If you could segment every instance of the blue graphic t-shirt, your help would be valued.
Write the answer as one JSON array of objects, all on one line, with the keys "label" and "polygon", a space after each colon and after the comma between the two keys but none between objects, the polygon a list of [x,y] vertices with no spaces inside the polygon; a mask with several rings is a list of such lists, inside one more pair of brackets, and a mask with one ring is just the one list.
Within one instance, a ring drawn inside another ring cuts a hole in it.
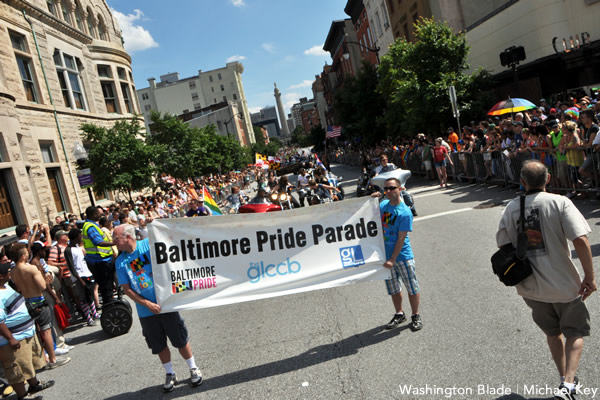
[{"label": "blue graphic t-shirt", "polygon": [[[149,242],[147,238],[137,242],[136,249],[133,253],[122,252],[116,260],[116,268],[118,281],[120,285],[125,284],[129,284],[132,290],[143,297],[155,303],[157,302],[154,287]],[[136,303],[137,312],[140,318],[148,317],[154,315],[149,309]]]},{"label": "blue graphic t-shirt", "polygon": [[[386,254],[386,258],[389,259],[393,253],[394,248],[397,241],[399,232],[412,232],[413,215],[409,207],[403,202],[396,206],[390,205],[387,199],[380,203],[380,207]],[[414,258],[408,234],[407,234],[401,251],[395,261],[405,261]]]}]

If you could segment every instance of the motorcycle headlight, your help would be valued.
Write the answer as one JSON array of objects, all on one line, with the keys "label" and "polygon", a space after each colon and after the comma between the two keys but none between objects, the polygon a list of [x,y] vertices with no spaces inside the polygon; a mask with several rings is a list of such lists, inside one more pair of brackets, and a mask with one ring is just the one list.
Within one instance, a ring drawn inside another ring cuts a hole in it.
[{"label": "motorcycle headlight", "polygon": [[289,198],[288,197],[287,194],[283,193],[282,193],[279,198],[280,200],[285,201]]},{"label": "motorcycle headlight", "polygon": [[270,196],[273,201],[275,201],[279,198],[278,197],[277,193],[272,193],[274,194],[270,194],[272,195]]}]

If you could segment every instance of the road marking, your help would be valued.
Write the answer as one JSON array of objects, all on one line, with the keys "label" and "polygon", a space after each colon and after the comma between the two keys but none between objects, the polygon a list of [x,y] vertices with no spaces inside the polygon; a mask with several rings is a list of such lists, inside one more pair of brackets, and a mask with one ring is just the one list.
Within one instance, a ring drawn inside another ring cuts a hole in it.
[{"label": "road marking", "polygon": [[456,210],[447,211],[435,214],[425,216],[421,217],[417,217],[412,221],[416,222],[429,219],[452,214],[460,213],[473,210],[474,209],[470,207],[468,208],[464,208]]},{"label": "road marking", "polygon": [[[440,194],[445,193],[452,192],[458,189],[468,188],[476,186],[474,183],[469,185],[464,185],[453,187],[447,189],[443,189],[437,186],[432,188],[423,188],[415,190],[408,190],[413,196],[415,198],[424,197],[432,195]],[[433,193],[419,194],[423,192],[431,192]]]}]

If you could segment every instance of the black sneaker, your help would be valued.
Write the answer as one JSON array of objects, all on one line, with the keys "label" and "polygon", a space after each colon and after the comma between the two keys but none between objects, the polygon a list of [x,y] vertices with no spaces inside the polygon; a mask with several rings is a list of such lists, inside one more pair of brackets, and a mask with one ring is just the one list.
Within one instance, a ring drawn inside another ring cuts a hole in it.
[{"label": "black sneaker", "polygon": [[412,322],[411,321],[411,326],[412,330],[417,331],[421,329],[422,329],[423,326],[421,318],[419,314],[416,314],[411,316]]},{"label": "black sneaker", "polygon": [[555,394],[554,399],[571,400],[577,400],[575,396],[575,390],[569,391],[565,386],[562,382],[556,391],[555,390]]},{"label": "black sneaker", "polygon": [[403,312],[402,314],[395,314],[391,321],[385,326],[385,329],[393,329],[399,326],[402,322],[406,321],[406,316]]},{"label": "black sneaker", "polygon": [[34,394],[41,391],[51,387],[54,386],[55,382],[54,380],[50,380],[46,382],[38,381],[38,385],[30,385],[28,391],[29,394]]},{"label": "black sneaker", "polygon": [[175,374],[166,374],[166,377],[165,382],[163,386],[163,391],[165,392],[169,392],[173,391],[174,387],[174,386],[177,382],[177,379]]}]

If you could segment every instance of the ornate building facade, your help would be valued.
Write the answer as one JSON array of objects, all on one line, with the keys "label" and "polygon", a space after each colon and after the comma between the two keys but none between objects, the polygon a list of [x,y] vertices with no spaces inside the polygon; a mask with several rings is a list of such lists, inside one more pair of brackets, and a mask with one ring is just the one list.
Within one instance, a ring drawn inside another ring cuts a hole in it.
[{"label": "ornate building facade", "polygon": [[[14,226],[22,223],[47,222],[64,213],[80,214],[92,202],[88,192],[79,186],[73,148],[82,141],[80,128],[85,122],[110,127],[118,120],[141,114],[131,69],[131,58],[124,49],[120,28],[104,0],[0,0],[0,234],[14,232]],[[94,201],[112,200],[112,193],[94,193]]]}]

